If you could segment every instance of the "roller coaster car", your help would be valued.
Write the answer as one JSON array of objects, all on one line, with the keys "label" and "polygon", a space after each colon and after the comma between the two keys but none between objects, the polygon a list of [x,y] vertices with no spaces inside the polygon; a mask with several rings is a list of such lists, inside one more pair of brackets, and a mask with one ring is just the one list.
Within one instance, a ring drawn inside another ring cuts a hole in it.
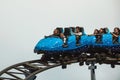
[{"label": "roller coaster car", "polygon": [[52,36],[48,37],[50,36],[44,38],[39,41],[35,47],[34,52],[40,54],[42,53],[47,54],[63,54],[65,53],[74,54],[78,53],[76,54],[87,53],[108,53],[110,51],[112,53],[120,53],[120,37],[119,35],[118,39],[117,43],[114,43],[113,37],[112,35],[106,27],[105,32],[105,33],[101,35],[97,35],[102,37],[99,37],[99,39],[97,39],[96,35],[89,35],[89,36],[85,34],[84,30],[85,29],[81,27],[81,29],[80,27],[82,33],[81,37],[79,41],[80,45],[78,46],[76,46],[76,37],[73,33],[75,32],[75,28],[73,27],[69,27],[71,28],[56,28],[59,29],[60,33],[64,33],[65,36],[68,36],[67,45],[69,45],[65,48],[61,45],[63,45],[63,41],[60,37]]},{"label": "roller coaster car", "polygon": [[[64,35],[68,37],[68,38],[67,42],[68,46],[69,47],[65,48],[61,45],[63,45],[63,41],[60,37],[52,36],[48,37],[50,36],[44,38],[39,41],[35,47],[34,52],[39,54],[39,53],[43,52],[41,53],[60,53],[69,52],[73,51],[71,52],[76,52],[76,50],[82,51],[84,48],[82,47],[87,47],[85,46],[86,44],[87,38],[86,40],[87,36],[87,35],[84,34],[79,42],[81,43],[81,46],[76,46],[75,42],[76,44],[76,39],[74,34],[73,33],[75,32],[72,32],[72,28],[64,28],[64,30],[62,28],[58,28],[61,30],[61,32],[64,33]],[[81,47],[83,49],[78,50],[80,49],[77,49]],[[62,29],[64,31],[62,32]]]}]

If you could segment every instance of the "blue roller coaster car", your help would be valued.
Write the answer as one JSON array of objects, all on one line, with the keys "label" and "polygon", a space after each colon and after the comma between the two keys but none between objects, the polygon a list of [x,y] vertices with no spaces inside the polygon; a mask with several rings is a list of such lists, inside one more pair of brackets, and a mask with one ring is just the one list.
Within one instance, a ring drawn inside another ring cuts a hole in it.
[{"label": "blue roller coaster car", "polygon": [[82,30],[81,32],[82,32],[81,38],[79,40],[80,45],[76,45],[76,35],[75,35],[73,30],[76,30],[73,28],[66,28],[68,29],[67,32],[65,31],[66,27],[64,30],[62,28],[58,28],[61,29],[61,33],[66,34],[66,33],[69,34],[67,41],[67,47],[63,47],[64,42],[60,37],[56,36],[49,36],[45,37],[38,42],[34,49],[34,52],[39,54],[43,53],[48,54],[55,54],[64,53],[62,54],[67,53],[73,53],[71,54],[78,53],[109,53],[109,51],[113,53],[120,53],[120,35],[116,41],[113,40],[113,36],[107,28],[106,27],[106,32],[104,34],[100,35],[101,34],[96,35],[92,34],[94,35],[89,35],[85,34],[84,30],[81,26]]}]

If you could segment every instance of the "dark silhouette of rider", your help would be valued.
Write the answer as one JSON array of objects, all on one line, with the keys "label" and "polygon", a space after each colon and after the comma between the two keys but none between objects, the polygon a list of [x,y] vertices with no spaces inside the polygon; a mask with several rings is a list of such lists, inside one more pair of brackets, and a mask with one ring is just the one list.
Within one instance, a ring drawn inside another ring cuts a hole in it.
[{"label": "dark silhouette of rider", "polygon": [[79,42],[81,38],[82,32],[81,28],[78,26],[76,28],[76,32],[74,33],[76,37],[76,45],[79,46],[80,44],[80,42]]},{"label": "dark silhouette of rider", "polygon": [[118,39],[119,41],[120,29],[117,27],[115,27],[114,30],[113,34],[112,32],[113,38],[113,43],[119,43]]}]

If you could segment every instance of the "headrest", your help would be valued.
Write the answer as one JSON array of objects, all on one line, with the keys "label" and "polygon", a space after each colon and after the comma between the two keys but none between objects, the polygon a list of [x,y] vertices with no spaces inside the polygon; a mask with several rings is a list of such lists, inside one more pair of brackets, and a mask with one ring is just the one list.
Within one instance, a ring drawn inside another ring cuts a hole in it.
[{"label": "headrest", "polygon": [[107,28],[105,28],[103,29],[105,34],[109,33],[109,29]]},{"label": "headrest", "polygon": [[75,32],[76,28],[74,27],[70,27],[72,32]]},{"label": "headrest", "polygon": [[64,28],[64,35],[66,36],[70,36],[71,34],[71,29],[69,28]]},{"label": "headrest", "polygon": [[63,33],[63,28],[59,27],[55,28],[58,30],[59,30],[60,33]]},{"label": "headrest", "polygon": [[80,32],[84,32],[84,28],[82,27],[80,27]]}]

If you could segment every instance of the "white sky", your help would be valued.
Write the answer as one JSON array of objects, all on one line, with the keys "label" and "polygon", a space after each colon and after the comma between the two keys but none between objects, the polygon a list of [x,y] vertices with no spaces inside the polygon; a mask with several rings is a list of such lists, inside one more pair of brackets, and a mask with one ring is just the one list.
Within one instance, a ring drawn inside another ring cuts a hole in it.
[{"label": "white sky", "polygon": [[[39,59],[40,56],[37,55],[33,53],[33,51],[34,47],[39,40],[45,36],[43,35],[48,35],[52,32],[54,28],[58,27],[77,26],[77,25],[82,26],[85,28],[86,33],[92,33],[95,28],[106,27],[107,27],[112,31],[114,27],[118,26],[119,28],[120,26],[120,0],[0,0],[0,55],[1,53],[0,60],[0,70],[4,69],[4,68],[14,64],[17,63],[29,60]],[[40,75],[37,80],[81,80],[90,80],[90,73],[87,67],[88,66],[78,67],[78,63],[73,65],[69,66],[69,68],[65,70],[60,69],[62,68],[57,68],[49,70],[38,75]],[[120,73],[119,69],[120,67],[118,65],[115,69],[111,69],[109,66],[103,65],[98,67],[97,71],[96,69],[97,76],[97,80],[120,80],[120,76],[119,75]]]}]

